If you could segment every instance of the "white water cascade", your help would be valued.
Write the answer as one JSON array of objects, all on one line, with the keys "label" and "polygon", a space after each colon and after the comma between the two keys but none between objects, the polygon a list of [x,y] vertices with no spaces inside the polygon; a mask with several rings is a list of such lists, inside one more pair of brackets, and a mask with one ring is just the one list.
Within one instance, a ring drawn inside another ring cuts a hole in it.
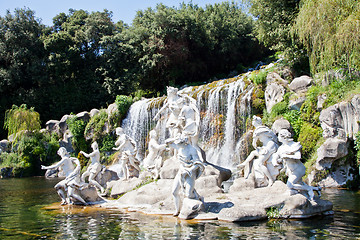
[{"label": "white water cascade", "polygon": [[[199,145],[205,150],[207,161],[226,168],[234,169],[239,162],[236,152],[241,141],[241,136],[245,131],[242,126],[245,126],[245,122],[251,113],[251,94],[253,89],[251,85],[246,86],[243,76],[232,79],[227,79],[196,87],[188,87],[178,92],[196,98],[198,107],[201,113],[200,140]],[[159,135],[159,142],[162,144],[168,135],[165,125],[167,113],[165,112],[159,120],[152,120],[160,108],[157,103],[162,98],[155,98],[153,99],[147,99],[136,102],[131,106],[127,116],[122,125],[126,134],[133,138],[138,145],[139,152],[138,156],[141,161],[145,155],[146,149],[146,141],[149,131],[154,128],[157,128]]]}]

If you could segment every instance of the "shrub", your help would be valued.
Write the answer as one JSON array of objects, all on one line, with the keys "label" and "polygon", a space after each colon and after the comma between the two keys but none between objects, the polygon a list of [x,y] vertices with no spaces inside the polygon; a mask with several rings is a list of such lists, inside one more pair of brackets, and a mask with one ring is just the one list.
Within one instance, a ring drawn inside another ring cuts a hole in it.
[{"label": "shrub", "polygon": [[301,131],[302,124],[303,122],[301,116],[301,112],[296,110],[292,110],[283,114],[283,117],[287,120],[288,120],[291,125],[292,126],[294,131],[294,135],[293,137],[295,141],[297,141],[300,133]]},{"label": "shrub", "polygon": [[108,135],[106,135],[102,140],[100,146],[100,152],[108,152],[112,151],[112,149],[115,145],[115,140],[112,136]]},{"label": "shrub", "polygon": [[16,149],[16,152],[7,153],[3,153],[0,155],[2,167],[9,167],[13,168],[13,176],[31,176],[41,174],[40,165],[49,165],[58,159],[57,152],[59,145],[57,141],[54,137],[47,133],[43,134],[39,132],[32,132],[25,134],[21,135],[13,148]]},{"label": "shrub", "polygon": [[72,142],[73,140],[73,145],[77,153],[82,150],[86,152],[88,149],[88,144],[84,137],[85,127],[86,129],[86,124],[83,120],[79,119],[75,116],[73,116],[69,118],[66,121],[70,131],[72,133],[73,137]]},{"label": "shrub", "polygon": [[308,159],[312,152],[314,151],[318,141],[320,138],[322,133],[322,129],[319,127],[315,126],[310,123],[306,122],[305,121],[302,125],[301,130],[299,135],[299,139],[298,139],[302,146],[302,153],[305,159]]},{"label": "shrub", "polygon": [[121,118],[125,117],[126,114],[130,107],[133,102],[133,101],[132,97],[123,95],[118,95],[115,102],[117,105],[119,114]]},{"label": "shrub", "polygon": [[104,134],[104,128],[107,121],[108,123],[108,115],[105,109],[102,109],[97,115],[93,116],[87,124],[85,128],[85,133],[83,133],[87,136],[91,134],[92,132],[92,139],[93,141],[97,140],[103,136]]},{"label": "shrub", "polygon": [[253,71],[249,77],[250,80],[256,85],[260,85],[265,83],[266,82],[266,78],[268,73],[266,70],[261,70],[259,71]]}]

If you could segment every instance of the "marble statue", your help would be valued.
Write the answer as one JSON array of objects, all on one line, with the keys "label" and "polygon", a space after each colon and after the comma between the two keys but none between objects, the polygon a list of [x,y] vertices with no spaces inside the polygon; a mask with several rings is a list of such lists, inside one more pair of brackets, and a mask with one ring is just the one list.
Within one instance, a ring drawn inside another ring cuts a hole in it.
[{"label": "marble statue", "polygon": [[178,89],[173,87],[168,86],[170,87],[167,87],[167,98],[164,105],[162,107],[155,116],[154,120],[158,119],[162,112],[166,110],[167,109],[169,109],[169,115],[166,122],[166,128],[169,129],[170,137],[171,138],[173,138],[177,136],[180,130],[179,127],[179,115],[183,105],[183,97],[178,94]]},{"label": "marble statue", "polygon": [[[41,166],[41,169],[47,169],[45,170],[52,169],[62,169],[66,177],[70,176],[70,175],[74,170],[75,168],[73,164],[69,154],[64,147],[60,147],[57,153],[61,158],[62,159],[58,162],[50,166]],[[54,189],[55,188],[62,201],[61,204],[63,205],[67,204],[66,196],[67,190],[66,182],[66,178],[55,185]]]},{"label": "marble statue", "polygon": [[294,142],[289,131],[285,129],[281,129],[278,135],[278,139],[282,144],[278,149],[276,153],[278,159],[283,162],[285,172],[288,177],[287,186],[295,193],[304,191],[307,193],[309,201],[314,199],[314,191],[317,191],[320,197],[321,187],[313,187],[308,185],[304,183],[302,179],[305,174],[306,170],[304,164],[300,161],[301,157],[301,153],[300,151],[302,147],[299,142]]},{"label": "marble statue", "polygon": [[180,190],[183,189],[184,197],[186,198],[199,200],[203,202],[203,198],[199,195],[195,189],[195,180],[200,177],[204,170],[204,166],[199,156],[196,148],[190,144],[188,138],[177,137],[177,138],[166,139],[166,143],[171,147],[177,149],[176,157],[180,164],[180,168],[174,180],[174,184],[172,189],[172,193],[174,198],[175,204],[175,211],[174,216],[178,216],[180,212]]},{"label": "marble statue", "polygon": [[81,181],[81,166],[80,161],[76,158],[70,157],[71,160],[76,166],[72,173],[67,177],[65,179],[68,192],[68,198],[70,199],[70,203],[73,204],[77,201],[82,203],[84,205],[88,205],[86,201],[78,194],[77,195],[76,190],[81,190],[89,185]]},{"label": "marble statue", "polygon": [[[267,186],[271,186],[279,173],[279,169],[280,167],[277,161],[273,158],[273,154],[277,151],[278,147],[278,143],[276,135],[267,127],[262,124],[261,118],[253,115],[253,119],[252,123],[255,128],[253,135],[253,141],[252,143],[255,150],[253,150],[244,162],[239,165],[240,168],[244,167],[248,164],[248,171],[245,175],[245,178],[248,178],[250,174],[250,170],[253,169],[255,178],[256,185],[261,186],[263,184],[265,176],[268,182]],[[258,142],[260,142],[262,146],[258,147]],[[249,166],[252,161],[252,168]]]},{"label": "marble statue", "polygon": [[82,151],[79,152],[84,155],[86,158],[90,158],[90,165],[84,173],[82,174],[81,179],[84,183],[88,176],[88,180],[89,184],[93,185],[101,191],[101,193],[104,193],[105,189],[95,180],[96,176],[101,172],[103,167],[100,163],[100,150],[99,152],[97,141],[93,142],[91,146],[93,150],[94,151],[88,154]]},{"label": "marble statue", "polygon": [[155,180],[159,177],[159,172],[163,162],[162,155],[161,157],[162,152],[166,149],[166,144],[158,144],[157,139],[157,133],[155,130],[151,130],[149,134],[150,139],[148,144],[148,148],[149,152],[143,162],[143,165],[146,169],[154,171],[153,172]]},{"label": "marble statue", "polygon": [[125,179],[127,179],[132,176],[130,176],[130,168],[135,168],[138,172],[142,171],[140,169],[138,160],[136,158],[137,149],[135,141],[125,134],[122,128],[118,127],[117,129],[116,127],[116,133],[118,136],[118,138],[114,145],[118,147],[113,148],[113,150],[122,152],[121,153],[121,157],[120,158],[121,162],[121,166],[124,178]]},{"label": "marble statue", "polygon": [[178,119],[181,131],[182,138],[183,137],[185,137],[189,139],[190,144],[196,148],[198,152],[200,158],[204,163],[204,158],[203,160],[202,155],[201,150],[198,144],[200,127],[200,114],[199,110],[196,105],[196,101],[192,98],[185,95],[183,97],[183,106],[179,114],[179,119]]}]

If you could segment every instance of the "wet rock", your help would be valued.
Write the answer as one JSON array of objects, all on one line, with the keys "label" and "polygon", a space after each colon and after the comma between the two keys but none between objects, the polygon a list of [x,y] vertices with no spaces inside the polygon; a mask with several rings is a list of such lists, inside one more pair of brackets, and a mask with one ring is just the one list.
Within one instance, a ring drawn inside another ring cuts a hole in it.
[{"label": "wet rock", "polygon": [[[81,190],[75,190],[75,193],[82,197],[82,199],[84,199],[86,203],[91,204],[99,203],[100,202],[104,202],[104,199],[99,196],[97,191],[95,187],[91,186],[89,186]],[[81,205],[83,203],[76,201],[78,200],[73,199],[74,203],[77,204]]]},{"label": "wet rock", "polygon": [[108,115],[110,116],[118,111],[117,104],[115,103],[113,103],[109,105],[106,111],[107,111]]},{"label": "wet rock", "polygon": [[58,177],[59,170],[57,169],[48,169],[45,173],[45,177],[48,178],[53,178]]},{"label": "wet rock", "polygon": [[181,209],[179,216],[179,218],[187,220],[188,219],[192,219],[196,217],[200,212],[204,210],[204,205],[201,201],[194,199],[185,198],[183,201]]},{"label": "wet rock", "polygon": [[103,170],[98,174],[97,175],[95,179],[102,187],[107,188],[107,183],[111,181],[115,181],[120,179],[119,178],[116,172],[105,168],[103,168]]}]

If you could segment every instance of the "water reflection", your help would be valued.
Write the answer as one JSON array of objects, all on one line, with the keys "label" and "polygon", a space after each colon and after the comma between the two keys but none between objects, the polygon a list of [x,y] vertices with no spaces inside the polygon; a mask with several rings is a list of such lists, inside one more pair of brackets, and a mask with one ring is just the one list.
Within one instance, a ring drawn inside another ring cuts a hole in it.
[{"label": "water reflection", "polygon": [[241,223],[233,223],[214,221],[205,221],[201,222],[180,220],[171,216],[163,216],[145,215],[138,213],[127,213],[99,208],[72,206],[60,206],[58,197],[53,187],[58,180],[47,180],[43,178],[34,178],[30,179],[22,179],[0,180],[0,239],[98,239],[339,239],[352,239],[360,237],[360,196],[358,192],[352,192],[341,190],[325,190],[323,197],[334,202],[335,215],[331,216],[300,220],[277,220]]}]

